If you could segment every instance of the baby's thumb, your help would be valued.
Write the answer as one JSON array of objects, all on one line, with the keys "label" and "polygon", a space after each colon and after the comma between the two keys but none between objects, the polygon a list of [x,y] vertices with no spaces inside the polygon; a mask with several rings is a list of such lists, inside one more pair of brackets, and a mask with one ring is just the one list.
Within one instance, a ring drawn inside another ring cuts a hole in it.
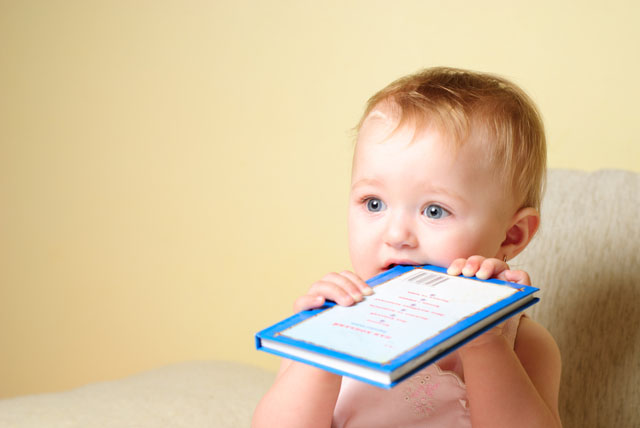
[{"label": "baby's thumb", "polygon": [[313,309],[320,307],[325,303],[324,297],[317,295],[305,295],[298,298],[294,304],[294,311],[298,312],[306,310]]}]

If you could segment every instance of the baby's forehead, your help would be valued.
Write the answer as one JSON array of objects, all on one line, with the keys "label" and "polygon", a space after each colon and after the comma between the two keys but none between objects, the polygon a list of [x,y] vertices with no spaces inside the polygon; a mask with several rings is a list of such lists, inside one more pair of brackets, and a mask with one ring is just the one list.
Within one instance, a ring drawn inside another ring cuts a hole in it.
[{"label": "baby's forehead", "polygon": [[380,108],[376,107],[365,117],[359,129],[359,136],[362,134],[366,134],[377,131],[382,131],[387,130],[387,132],[395,129],[399,125],[400,119],[399,115],[394,115],[393,112],[388,109]]},{"label": "baby's forehead", "polygon": [[418,139],[426,134],[438,133],[442,140],[455,149],[468,145],[475,146],[479,143],[483,151],[491,151],[493,144],[484,144],[495,138],[483,121],[461,116],[454,111],[447,113],[427,108],[421,109],[406,110],[392,100],[383,100],[374,106],[364,118],[358,131],[358,141],[363,137],[368,139],[372,136],[376,137],[382,141],[397,134],[409,135],[412,140]]},{"label": "baby's forehead", "polygon": [[455,136],[447,129],[428,117],[418,118],[402,115],[398,108],[395,108],[387,103],[382,103],[370,111],[365,118],[358,132],[357,145],[362,142],[371,143],[383,143],[391,139],[396,140],[405,140],[409,145],[427,134],[438,134],[441,140],[447,141],[447,145],[454,147],[459,146],[455,140]]},{"label": "baby's forehead", "polygon": [[455,144],[461,133],[454,130],[449,123],[456,123],[460,120],[453,118],[446,118],[441,116],[441,112],[427,108],[421,109],[410,109],[404,108],[394,101],[387,99],[376,104],[367,114],[361,124],[359,131],[369,131],[372,129],[389,132],[390,134],[400,131],[408,132],[416,136],[425,132],[437,132],[442,135]]},{"label": "baby's forehead", "polygon": [[473,132],[467,138],[461,139],[459,135],[435,121],[424,121],[420,123],[410,120],[403,122],[387,109],[381,108],[375,108],[368,115],[360,129],[355,148],[353,161],[354,165],[369,158],[367,154],[378,145],[390,144],[400,150],[409,146],[422,144],[426,141],[437,141],[438,146],[445,151],[440,152],[458,160],[459,156],[475,158],[477,168],[482,166],[489,167],[501,176],[505,174],[508,168],[494,153],[494,145],[491,141],[492,137],[485,132]]}]

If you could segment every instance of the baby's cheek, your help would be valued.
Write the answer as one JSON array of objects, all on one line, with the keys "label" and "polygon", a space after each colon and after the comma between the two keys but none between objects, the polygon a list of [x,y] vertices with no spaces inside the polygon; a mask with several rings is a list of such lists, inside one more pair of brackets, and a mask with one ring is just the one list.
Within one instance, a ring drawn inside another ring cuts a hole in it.
[{"label": "baby's cheek", "polygon": [[363,279],[366,280],[374,276],[377,272],[377,267],[371,262],[375,260],[374,254],[361,253],[356,256],[352,256],[351,259],[353,269],[356,274]]},{"label": "baby's cheek", "polygon": [[450,255],[446,254],[441,254],[440,256],[436,258],[431,262],[430,263],[434,265],[446,268],[448,268],[457,257],[454,257]]},{"label": "baby's cheek", "polygon": [[373,271],[374,269],[373,264],[376,260],[373,253],[370,249],[370,246],[362,242],[351,238],[349,244],[350,256],[351,264],[355,273],[365,280],[374,275]]},{"label": "baby's cheek", "polygon": [[445,234],[439,235],[433,234],[425,241],[421,242],[422,249],[426,252],[425,259],[431,264],[443,267],[448,267],[452,261],[459,257],[460,250],[456,246],[452,244],[457,237],[446,235]]},{"label": "baby's cheek", "polygon": [[430,254],[429,259],[432,264],[443,267],[449,267],[454,260],[461,258],[468,258],[474,255],[483,255],[486,251],[481,243],[464,236],[451,235],[435,242],[432,240],[430,246]]}]

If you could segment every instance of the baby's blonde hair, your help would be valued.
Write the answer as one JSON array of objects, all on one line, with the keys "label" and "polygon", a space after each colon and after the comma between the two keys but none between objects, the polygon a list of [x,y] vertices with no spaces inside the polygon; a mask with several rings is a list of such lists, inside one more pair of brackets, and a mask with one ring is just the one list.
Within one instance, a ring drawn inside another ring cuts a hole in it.
[{"label": "baby's blonde hair", "polygon": [[398,118],[397,129],[406,124],[412,124],[418,131],[434,125],[451,136],[457,144],[462,145],[471,137],[481,139],[494,166],[505,174],[506,183],[521,199],[521,207],[533,207],[539,210],[542,197],[546,173],[546,142],[543,124],[535,104],[518,86],[503,78],[495,75],[453,68],[438,67],[423,70],[396,80],[370,98],[365,111],[357,127],[358,132],[365,120],[376,107],[384,103],[392,107],[394,116]]}]

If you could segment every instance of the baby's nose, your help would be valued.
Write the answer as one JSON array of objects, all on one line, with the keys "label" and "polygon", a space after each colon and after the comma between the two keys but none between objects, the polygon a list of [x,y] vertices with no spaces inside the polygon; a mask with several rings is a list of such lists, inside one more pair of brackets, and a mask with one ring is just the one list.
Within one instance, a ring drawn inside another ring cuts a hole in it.
[{"label": "baby's nose", "polygon": [[400,248],[407,247],[412,248],[417,246],[417,238],[410,220],[402,213],[397,213],[390,216],[385,235],[385,242],[389,245],[395,248]]}]

